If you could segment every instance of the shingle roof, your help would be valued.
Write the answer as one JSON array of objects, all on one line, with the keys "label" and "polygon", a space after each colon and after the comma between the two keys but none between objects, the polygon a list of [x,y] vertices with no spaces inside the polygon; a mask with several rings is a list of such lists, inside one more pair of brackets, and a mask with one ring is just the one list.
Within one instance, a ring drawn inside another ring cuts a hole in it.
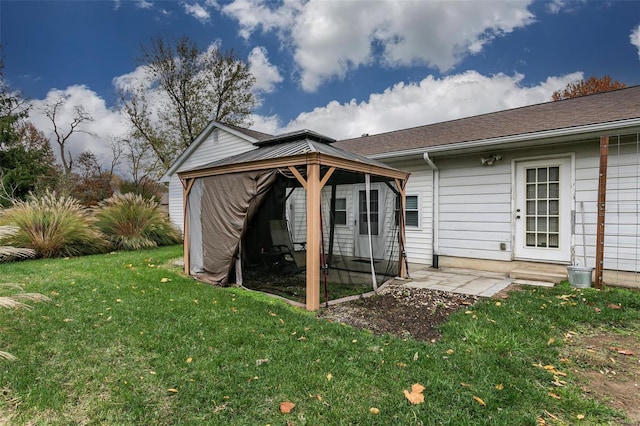
[{"label": "shingle roof", "polygon": [[262,141],[268,139],[273,138],[273,135],[245,128],[230,124],[226,123],[220,123],[225,126],[233,129],[248,136],[252,137],[258,140],[258,141]]},{"label": "shingle roof", "polygon": [[628,88],[565,100],[534,105],[423,126],[339,141],[335,146],[363,155],[370,155],[424,148],[473,141],[546,131],[640,118],[640,85]]}]

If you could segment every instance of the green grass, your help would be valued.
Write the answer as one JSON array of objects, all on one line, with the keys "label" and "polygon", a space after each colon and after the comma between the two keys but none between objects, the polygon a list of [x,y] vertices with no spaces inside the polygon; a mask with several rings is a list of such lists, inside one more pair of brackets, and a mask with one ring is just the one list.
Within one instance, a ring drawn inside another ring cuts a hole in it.
[{"label": "green grass", "polygon": [[[182,253],[180,246],[137,252],[126,252],[67,259],[48,259],[0,265],[1,280],[20,284],[27,292],[39,292],[53,298],[51,303],[37,304],[33,310],[0,311],[0,347],[19,357],[15,362],[0,361],[0,420],[15,424],[94,424],[127,425],[147,424],[296,425],[536,425],[538,416],[545,418],[548,424],[557,424],[546,413],[554,414],[564,424],[576,424],[578,415],[584,415],[583,424],[618,424],[622,415],[586,398],[572,374],[573,362],[561,362],[559,352],[565,332],[592,325],[605,326],[621,331],[640,322],[640,293],[622,290],[573,290],[567,286],[513,293],[506,301],[487,300],[451,316],[442,329],[444,338],[434,344],[382,336],[318,319],[314,315],[258,293],[209,286],[180,275],[178,269],[167,266]],[[411,406],[402,393],[416,382],[425,386],[425,404]],[[545,364],[568,374],[565,387],[557,388]],[[278,407],[283,400],[297,404],[291,414],[280,414]],[[615,311],[606,305],[620,302],[624,308]],[[372,406],[381,410],[377,416],[369,411]],[[483,399],[485,407],[472,397]],[[549,397],[551,391],[561,399]]]}]

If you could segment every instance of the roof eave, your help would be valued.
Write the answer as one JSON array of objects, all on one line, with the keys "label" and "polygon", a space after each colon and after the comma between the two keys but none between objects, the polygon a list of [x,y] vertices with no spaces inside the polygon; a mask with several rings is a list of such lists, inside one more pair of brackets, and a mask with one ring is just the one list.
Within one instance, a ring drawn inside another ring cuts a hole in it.
[{"label": "roof eave", "polygon": [[515,148],[519,143],[541,141],[548,143],[555,142],[557,139],[584,135],[595,136],[601,135],[605,132],[626,129],[630,129],[636,127],[640,128],[640,117],[630,119],[558,129],[493,138],[468,141],[456,143],[427,147],[415,148],[407,150],[395,151],[366,155],[369,158],[382,160],[403,157],[408,157],[422,155],[426,152],[430,154],[459,152],[480,150],[500,145],[513,145]]}]

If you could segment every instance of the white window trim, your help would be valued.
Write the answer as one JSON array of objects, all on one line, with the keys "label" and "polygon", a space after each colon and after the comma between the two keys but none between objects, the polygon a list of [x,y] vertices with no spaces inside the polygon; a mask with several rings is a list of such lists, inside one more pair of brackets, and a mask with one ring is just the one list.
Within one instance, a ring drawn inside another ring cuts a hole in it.
[{"label": "white window trim", "polygon": [[342,197],[336,197],[336,200],[340,199],[344,199],[345,201],[345,206],[344,210],[339,210],[336,208],[335,212],[340,211],[344,211],[345,213],[345,223],[343,224],[339,224],[334,222],[335,227],[340,227],[344,228],[349,227],[350,222],[349,217],[349,202],[348,197],[344,196],[345,197],[340,196]]},{"label": "white window trim", "polygon": [[408,229],[413,230],[417,230],[422,229],[421,200],[421,195],[418,193],[409,193],[405,194],[405,202],[407,197],[416,197],[417,201],[417,208],[411,211],[417,211],[418,220],[418,224],[416,225],[408,225],[406,222],[406,213],[407,209],[405,207],[405,227]]}]

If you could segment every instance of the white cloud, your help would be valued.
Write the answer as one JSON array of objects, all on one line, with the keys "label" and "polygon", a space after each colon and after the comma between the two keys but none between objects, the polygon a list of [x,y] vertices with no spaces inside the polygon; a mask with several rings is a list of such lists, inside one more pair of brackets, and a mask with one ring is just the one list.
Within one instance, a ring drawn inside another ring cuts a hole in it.
[{"label": "white cloud", "polygon": [[248,57],[249,70],[256,79],[254,90],[266,93],[270,93],[274,91],[277,84],[283,81],[283,77],[281,76],[277,67],[269,62],[266,48],[262,47],[255,47],[250,53]]},{"label": "white cloud", "polygon": [[192,5],[186,3],[182,3],[186,13],[192,16],[198,20],[202,23],[208,22],[210,18],[210,14],[208,10],[197,2]]},{"label": "white cloud", "polygon": [[[72,85],[63,90],[54,89],[50,90],[44,99],[33,101],[33,107],[30,111],[29,118],[36,128],[42,131],[50,140],[54,140],[53,127],[51,122],[44,113],[43,109],[47,104],[51,104],[62,97],[67,100],[57,111],[56,124],[64,131],[68,130],[70,122],[74,114],[74,108],[78,106],[82,108],[93,117],[93,121],[84,123],[79,128],[82,132],[76,132],[68,139],[68,147],[74,157],[84,151],[92,151],[99,159],[110,163],[112,156],[110,145],[112,138],[124,137],[128,130],[127,124],[123,116],[119,111],[111,109],[106,106],[105,100],[96,93],[83,85]],[[59,159],[59,146],[53,142],[52,148]]]},{"label": "white cloud", "polygon": [[635,46],[638,50],[639,58],[640,56],[640,25],[639,25],[631,32],[630,36],[630,40],[631,44]]},{"label": "white cloud", "polygon": [[240,27],[240,35],[247,40],[253,32],[260,29],[265,32],[273,30],[284,30],[290,27],[296,18],[296,16],[304,6],[304,0],[285,0],[276,8],[269,7],[275,3],[262,0],[235,0],[222,7],[222,12],[238,20]]},{"label": "white cloud", "polygon": [[557,14],[561,12],[574,12],[581,6],[586,3],[586,0],[552,0],[545,5],[548,12],[553,14]]},{"label": "white cloud", "polygon": [[137,0],[136,3],[136,7],[140,9],[150,9],[153,7],[153,3],[151,1],[145,0]]},{"label": "white cloud", "polygon": [[517,107],[550,101],[553,92],[563,88],[570,82],[575,82],[583,78],[583,74],[579,72],[557,77],[551,77],[535,86],[525,87],[521,85],[523,76],[518,74],[511,76],[500,74],[489,76],[482,75],[474,70],[438,79],[428,76],[418,83],[399,83],[381,93],[370,94],[368,101],[358,102],[354,100],[343,104],[333,101],[324,106],[300,114],[282,128],[276,117],[254,117],[254,129],[274,134],[303,129],[310,129],[337,139],[342,139],[359,136],[365,133],[374,134],[439,122]]},{"label": "white cloud", "polygon": [[443,71],[450,70],[465,56],[479,53],[487,43],[495,38],[533,22],[534,16],[528,9],[529,1],[491,2],[440,2],[380,0],[375,2],[337,1],[312,0],[307,2],[288,0],[275,7],[268,0],[237,0],[222,7],[222,12],[237,20],[240,25],[240,35],[248,39],[254,31],[277,31],[282,41],[292,46],[295,61],[299,69],[301,87],[307,91],[314,91],[330,78],[343,78],[351,70],[374,63],[393,67],[423,64]]}]

